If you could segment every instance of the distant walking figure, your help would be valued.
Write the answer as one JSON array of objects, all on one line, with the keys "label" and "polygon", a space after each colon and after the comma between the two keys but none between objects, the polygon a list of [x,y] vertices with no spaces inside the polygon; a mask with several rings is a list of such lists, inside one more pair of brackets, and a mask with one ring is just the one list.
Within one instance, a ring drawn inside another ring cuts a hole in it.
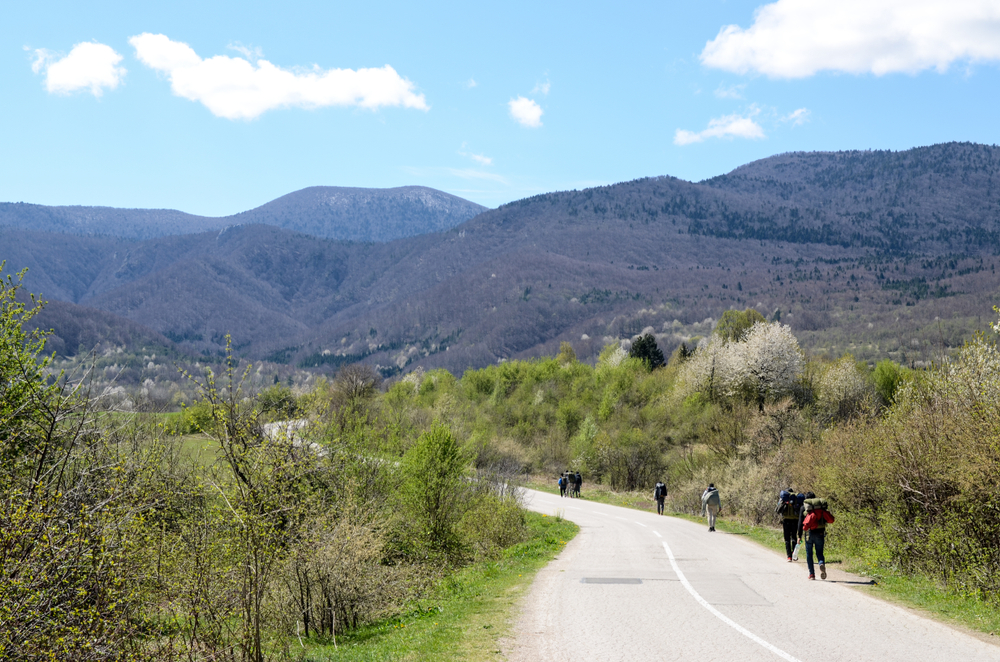
[{"label": "distant walking figure", "polygon": [[792,562],[794,549],[798,535],[799,520],[803,501],[806,495],[796,495],[790,487],[779,492],[779,500],[775,513],[782,516],[783,532],[787,561]]},{"label": "distant walking figure", "polygon": [[798,533],[801,541],[804,532],[806,547],[806,557],[810,581],[815,579],[813,556],[813,550],[815,550],[821,576],[825,580],[827,576],[825,565],[824,549],[826,524],[834,522],[834,517],[827,509],[827,500],[822,498],[815,498],[815,494],[808,492],[804,501],[798,525]]},{"label": "distant walking figure", "polygon": [[721,502],[718,490],[715,488],[714,484],[710,484],[702,496],[702,515],[707,516],[710,533],[715,531],[715,523],[716,517],[721,510]]},{"label": "distant walking figure", "polygon": [[575,495],[578,499],[580,496],[581,489],[582,483],[582,476],[578,470],[575,475],[575,479],[574,488]]},{"label": "distant walking figure", "polygon": [[667,495],[667,487],[661,480],[655,484],[654,491],[654,496],[657,506],[657,512],[659,515],[663,515],[664,505],[664,501]]},{"label": "distant walking figure", "polygon": [[558,483],[560,491],[560,496],[565,498],[567,487],[567,480],[565,475],[561,475],[558,480]]}]

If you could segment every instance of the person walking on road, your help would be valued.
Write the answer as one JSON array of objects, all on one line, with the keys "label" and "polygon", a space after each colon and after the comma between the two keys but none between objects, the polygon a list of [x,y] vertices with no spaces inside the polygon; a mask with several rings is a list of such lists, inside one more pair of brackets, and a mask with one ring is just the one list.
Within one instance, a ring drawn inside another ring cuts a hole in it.
[{"label": "person walking on road", "polygon": [[662,481],[658,481],[655,485],[654,490],[654,498],[656,502],[658,515],[663,515],[664,507],[664,502],[667,495],[667,487]]},{"label": "person walking on road", "polygon": [[796,495],[790,487],[780,492],[778,504],[775,512],[782,517],[784,543],[788,562],[792,562],[793,552],[798,536],[798,528],[803,495]]},{"label": "person walking on road", "polygon": [[575,475],[574,491],[577,498],[581,498],[580,497],[582,482],[582,476],[578,470]]},{"label": "person walking on road", "polygon": [[799,541],[805,534],[806,556],[810,581],[815,579],[813,556],[813,550],[815,550],[820,572],[821,578],[825,580],[827,576],[825,565],[824,549],[826,525],[834,522],[834,517],[828,510],[827,500],[822,498],[815,498],[815,494],[808,492],[801,511],[798,527]]},{"label": "person walking on road", "polygon": [[710,484],[703,494],[701,499],[702,505],[702,515],[707,516],[710,533],[715,531],[715,523],[716,517],[721,510],[721,500],[717,489],[714,484]]},{"label": "person walking on road", "polygon": [[560,497],[565,497],[566,493],[567,485],[567,480],[565,475],[561,475],[558,480],[558,483],[560,491]]}]

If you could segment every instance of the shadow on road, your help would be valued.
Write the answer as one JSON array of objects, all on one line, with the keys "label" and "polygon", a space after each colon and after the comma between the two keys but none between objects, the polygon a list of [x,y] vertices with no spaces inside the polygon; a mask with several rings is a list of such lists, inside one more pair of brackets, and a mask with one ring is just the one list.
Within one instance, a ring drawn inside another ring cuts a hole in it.
[{"label": "shadow on road", "polygon": [[825,580],[824,579],[825,583],[854,585],[871,586],[877,585],[875,580],[859,581],[837,580]]}]

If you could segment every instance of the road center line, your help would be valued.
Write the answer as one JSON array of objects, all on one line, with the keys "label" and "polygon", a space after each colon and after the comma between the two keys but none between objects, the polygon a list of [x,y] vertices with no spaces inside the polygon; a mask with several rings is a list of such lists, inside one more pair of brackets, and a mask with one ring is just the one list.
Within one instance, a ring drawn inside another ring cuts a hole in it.
[{"label": "road center line", "polygon": [[716,617],[745,636],[788,662],[799,662],[801,661],[754,634],[726,616],[705,600],[691,585],[679,567],[667,542],[663,540],[663,546],[673,569],[681,583],[696,600],[700,604]]},{"label": "road center line", "polygon": [[662,537],[660,533],[654,530],[653,533],[658,537]]},{"label": "road center line", "polygon": [[647,528],[646,525],[643,524],[639,522],[633,522],[636,524],[645,528]]}]

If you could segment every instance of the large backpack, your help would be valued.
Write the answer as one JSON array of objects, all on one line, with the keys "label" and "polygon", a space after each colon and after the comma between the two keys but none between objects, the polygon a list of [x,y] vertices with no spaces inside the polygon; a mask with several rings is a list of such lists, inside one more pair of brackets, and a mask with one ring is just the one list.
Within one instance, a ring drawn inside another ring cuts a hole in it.
[{"label": "large backpack", "polygon": [[658,500],[667,496],[667,492],[665,484],[659,482],[655,485],[654,492],[654,498]]},{"label": "large backpack", "polygon": [[814,514],[816,521],[816,526],[813,528],[821,529],[825,529],[827,523],[833,523],[835,519],[828,509],[828,501],[824,498],[810,498],[804,500],[803,507],[806,513],[805,517],[807,518]]}]

